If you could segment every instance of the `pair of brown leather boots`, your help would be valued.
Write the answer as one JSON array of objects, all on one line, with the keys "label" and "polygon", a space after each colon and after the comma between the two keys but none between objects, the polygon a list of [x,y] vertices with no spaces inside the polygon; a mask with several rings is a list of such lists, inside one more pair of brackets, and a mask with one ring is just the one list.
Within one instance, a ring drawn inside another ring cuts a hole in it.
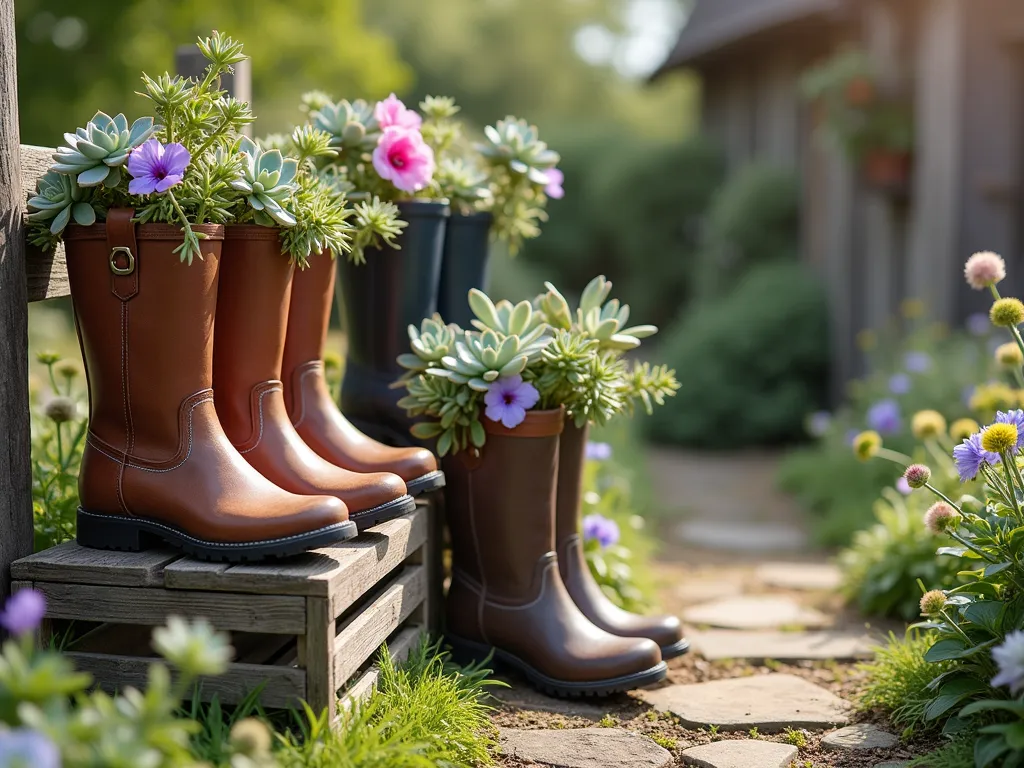
[{"label": "pair of brown leather boots", "polygon": [[667,675],[664,660],[683,654],[690,648],[676,617],[643,617],[621,610],[604,595],[589,572],[578,531],[587,430],[566,422],[562,410],[527,412],[526,420],[513,430],[484,418],[487,441],[479,456],[464,452],[445,460],[447,515],[453,543],[453,577],[447,600],[447,638],[459,655],[479,659],[493,652],[496,660],[519,670],[541,691],[560,696],[602,695],[647,686],[662,680]]},{"label": "pair of brown leather boots", "polygon": [[78,542],[88,547],[135,551],[162,540],[202,559],[240,561],[286,556],[351,538],[361,530],[413,510],[412,494],[436,489],[445,483],[432,453],[422,449],[394,449],[372,441],[349,424],[330,398],[321,363],[333,297],[334,263],[326,254],[315,257],[310,268],[297,272],[282,251],[276,229],[247,225],[194,227],[201,233],[203,258],[187,266],[173,251],[183,238],[177,226],[157,224],[134,225],[131,209],[111,209],[105,225],[68,228],[66,235],[68,273],[90,395],[90,425],[79,480]]}]

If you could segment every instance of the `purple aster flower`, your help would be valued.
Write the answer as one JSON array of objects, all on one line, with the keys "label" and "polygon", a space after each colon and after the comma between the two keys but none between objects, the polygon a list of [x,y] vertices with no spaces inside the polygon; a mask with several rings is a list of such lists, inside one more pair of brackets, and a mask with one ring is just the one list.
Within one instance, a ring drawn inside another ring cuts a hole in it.
[{"label": "purple aster flower", "polygon": [[22,635],[36,630],[45,616],[46,604],[44,596],[39,592],[33,589],[23,589],[11,596],[0,614],[0,625],[14,635]]},{"label": "purple aster flower", "polygon": [[890,377],[888,386],[891,393],[895,395],[904,395],[910,392],[912,384],[910,376],[905,373],[897,373]]},{"label": "purple aster flower", "polygon": [[814,437],[822,437],[828,430],[832,423],[832,414],[827,411],[819,411],[814,413],[808,418],[807,427],[809,434]]},{"label": "purple aster flower", "polygon": [[867,413],[867,421],[870,429],[884,435],[899,432],[902,424],[900,409],[898,403],[892,399],[886,399],[876,403],[870,407]]},{"label": "purple aster flower", "polygon": [[903,475],[896,482],[895,487],[903,496],[909,495],[914,491],[910,486],[907,480]]},{"label": "purple aster flower", "polygon": [[603,549],[618,543],[620,536],[620,531],[617,523],[599,514],[590,514],[583,518],[583,537],[585,541],[596,540]]},{"label": "purple aster flower", "polygon": [[1001,423],[1012,424],[1017,428],[1018,434],[1018,439],[1015,450],[1020,451],[1024,446],[1024,410],[1018,409],[1007,412],[997,412],[995,419],[995,423]]},{"label": "purple aster flower", "polygon": [[33,730],[25,729],[0,730],[0,766],[31,766],[31,768],[60,768],[61,764],[60,752],[55,744],[43,734]]},{"label": "purple aster flower", "polygon": [[521,376],[517,374],[510,377],[499,379],[491,385],[484,398],[486,406],[485,416],[493,421],[499,421],[506,427],[510,429],[514,428],[523,422],[526,416],[526,411],[536,405],[540,396],[536,388],[530,383],[523,381]]},{"label": "purple aster flower", "polygon": [[563,172],[556,168],[545,171],[548,181],[544,191],[547,196],[554,199],[560,199],[564,197],[564,192],[563,188],[564,176]]},{"label": "purple aster flower", "polygon": [[927,353],[918,351],[907,352],[904,360],[904,364],[907,370],[914,373],[920,373],[927,372],[932,367],[932,359]]},{"label": "purple aster flower", "polygon": [[599,461],[605,461],[611,458],[612,454],[612,448],[607,442],[589,442],[586,445],[585,454],[586,460]]},{"label": "purple aster flower", "polygon": [[969,316],[966,321],[966,327],[969,333],[975,336],[985,336],[989,334],[992,328],[989,316],[987,313],[978,312]]},{"label": "purple aster flower", "polygon": [[128,172],[133,178],[129,185],[130,194],[145,195],[155,193],[162,193],[181,182],[185,171],[190,161],[190,154],[184,146],[178,143],[162,144],[155,138],[151,138],[130,153],[127,165]]},{"label": "purple aster flower", "polygon": [[983,464],[996,465],[1000,460],[1000,456],[995,453],[985,451],[981,444],[981,433],[979,432],[964,440],[960,445],[955,447],[953,451],[954,458],[961,482],[966,482],[975,478],[978,474]]}]

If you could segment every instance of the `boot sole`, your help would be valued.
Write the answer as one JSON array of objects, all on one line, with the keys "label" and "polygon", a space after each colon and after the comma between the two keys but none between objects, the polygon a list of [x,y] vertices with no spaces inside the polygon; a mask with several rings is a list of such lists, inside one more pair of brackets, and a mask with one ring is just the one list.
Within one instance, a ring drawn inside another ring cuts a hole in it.
[{"label": "boot sole", "polygon": [[376,525],[396,518],[414,511],[416,507],[414,499],[409,494],[372,508],[349,514],[350,519],[356,526],[359,533]]},{"label": "boot sole", "polygon": [[480,663],[491,657],[499,665],[513,669],[524,675],[534,687],[543,693],[560,698],[601,697],[651,686],[664,680],[667,673],[667,666],[664,661],[655,666],[643,671],[624,676],[588,682],[564,681],[547,676],[514,655],[495,647],[466,640],[447,634],[444,640],[452,647],[454,659]]},{"label": "boot sole", "polygon": [[79,544],[87,548],[136,552],[168,544],[197,559],[215,562],[241,563],[289,557],[354,538],[358,533],[356,524],[350,520],[305,533],[281,538],[241,543],[229,543],[204,540],[167,525],[143,518],[131,518],[113,515],[94,514],[79,508],[77,514],[77,537]]},{"label": "boot sole", "polygon": [[661,647],[661,652],[663,660],[668,660],[687,654],[691,648],[690,641],[685,638],[673,644]]},{"label": "boot sole", "polygon": [[406,483],[408,492],[412,496],[417,496],[425,493],[432,492],[444,487],[446,483],[444,472],[436,470],[409,481]]}]

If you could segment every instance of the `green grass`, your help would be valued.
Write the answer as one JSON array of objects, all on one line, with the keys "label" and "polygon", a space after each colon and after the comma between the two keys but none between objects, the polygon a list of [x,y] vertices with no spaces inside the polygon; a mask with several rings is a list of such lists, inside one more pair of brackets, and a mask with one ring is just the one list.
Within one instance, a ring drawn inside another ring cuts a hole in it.
[{"label": "green grass", "polygon": [[874,661],[861,666],[868,674],[867,682],[859,694],[858,705],[865,710],[884,711],[894,725],[907,731],[926,730],[936,724],[926,722],[924,715],[925,706],[932,695],[927,689],[928,683],[950,667],[949,662],[930,663],[924,660],[924,654],[934,641],[926,633],[912,632],[902,639],[890,633],[888,645],[877,649]]},{"label": "green grass", "polygon": [[975,764],[973,738],[959,738],[926,755],[915,759],[908,764],[908,768],[973,768]]}]

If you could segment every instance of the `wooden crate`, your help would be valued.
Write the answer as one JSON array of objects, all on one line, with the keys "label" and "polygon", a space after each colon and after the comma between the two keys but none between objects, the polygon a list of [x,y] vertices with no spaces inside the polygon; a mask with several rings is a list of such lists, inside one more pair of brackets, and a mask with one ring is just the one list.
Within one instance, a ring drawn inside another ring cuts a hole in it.
[{"label": "wooden crate", "polygon": [[201,681],[203,699],[217,697],[224,703],[236,703],[259,684],[263,686],[261,702],[267,708],[287,707],[304,698],[317,712],[327,707],[334,718],[338,699],[367,695],[373,689],[378,674],[371,662],[385,644],[393,655],[403,659],[427,627],[435,572],[431,532],[437,504],[426,500],[411,513],[368,530],[354,540],[275,563],[234,565],[200,562],[165,548],[135,553],[90,550],[72,542],[17,560],[12,566],[13,589],[33,588],[46,595],[48,620],[68,619],[99,624],[76,641],[67,654],[80,670],[91,672],[101,687],[143,686],[153,653],[148,647],[152,628],[162,625],[169,615],[207,619],[215,628],[231,633],[236,655],[225,675]]}]

